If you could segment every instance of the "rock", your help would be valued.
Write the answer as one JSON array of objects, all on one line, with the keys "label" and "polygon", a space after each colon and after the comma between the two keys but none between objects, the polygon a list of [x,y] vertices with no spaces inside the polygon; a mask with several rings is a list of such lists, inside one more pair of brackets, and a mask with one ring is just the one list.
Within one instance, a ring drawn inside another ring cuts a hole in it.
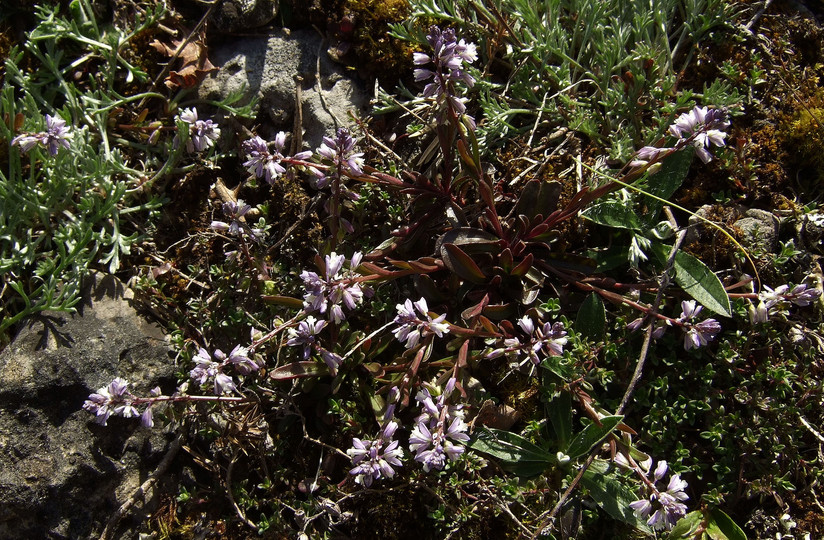
[{"label": "rock", "polygon": [[223,0],[215,9],[210,18],[212,29],[221,32],[230,33],[259,27],[269,24],[278,15],[279,0]]},{"label": "rock", "polygon": [[[242,38],[214,48],[210,55],[211,60],[219,69],[201,83],[198,93],[200,99],[218,101],[233,93],[242,92],[245,104],[256,96],[258,110],[266,111],[275,129],[291,132],[295,113],[296,77],[301,79],[304,137],[305,145],[313,149],[319,146],[324,136],[333,134],[336,127],[351,126],[350,111],[358,115],[368,101],[367,94],[359,83],[346,75],[340,66],[333,63],[322,49],[323,41],[314,31],[306,30],[293,31],[281,30],[269,36]],[[318,85],[317,77],[319,57],[321,78]],[[341,123],[336,126],[334,117]]]},{"label": "rock", "polygon": [[779,222],[778,218],[768,211],[756,209],[747,209],[743,218],[739,219],[734,223],[734,227],[741,231],[742,237],[742,243],[745,247],[752,248],[769,253],[775,253],[778,248],[778,240]]},{"label": "rock", "polygon": [[[118,376],[134,383],[131,387],[139,395],[158,385],[168,392],[174,388],[174,365],[170,358],[170,349],[159,329],[140,318],[127,301],[130,293],[114,276],[96,277],[85,290],[83,303],[75,314],[48,312],[28,321],[10,345],[0,355],[0,538],[87,538],[99,535],[111,515],[148,476],[165,454],[170,439],[158,430],[142,429],[136,419],[110,418],[108,427],[96,425],[91,414],[81,408],[88,395]],[[122,525],[127,529],[143,521],[150,506],[139,503],[130,513],[137,521],[123,520]],[[131,530],[121,536],[131,538],[138,536]]]}]

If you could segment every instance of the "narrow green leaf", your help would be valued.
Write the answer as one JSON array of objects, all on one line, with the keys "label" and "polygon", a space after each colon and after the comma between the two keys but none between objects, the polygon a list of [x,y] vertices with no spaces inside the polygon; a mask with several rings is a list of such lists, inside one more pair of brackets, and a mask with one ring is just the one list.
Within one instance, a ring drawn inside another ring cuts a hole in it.
[{"label": "narrow green leaf", "polygon": [[313,361],[301,361],[291,363],[277,368],[271,371],[268,376],[274,380],[287,380],[325,375],[330,372],[326,366]]},{"label": "narrow green leaf", "polygon": [[303,308],[303,300],[296,298],[278,295],[262,295],[261,298],[266,302],[285,306],[297,309]]},{"label": "narrow green leaf", "polygon": [[472,449],[489,455],[498,459],[502,468],[522,477],[534,476],[543,472],[555,461],[555,457],[550,453],[517,434],[503,430],[484,428],[470,445]]},{"label": "narrow green leaf", "polygon": [[[698,302],[708,309],[720,315],[727,317],[732,317],[730,300],[723,285],[716,275],[700,260],[680,250],[675,256],[674,265],[674,279],[682,289]],[[670,248],[660,243],[653,243],[652,250],[663,265],[668,257]]]},{"label": "narrow green leaf", "polygon": [[587,490],[594,502],[613,518],[628,524],[647,533],[651,532],[649,527],[643,519],[639,519],[628,505],[638,499],[637,495],[620,481],[619,477],[611,469],[611,464],[605,460],[595,459],[582,477],[582,484]]},{"label": "narrow green leaf", "polygon": [[622,415],[607,416],[600,419],[601,422],[600,426],[593,422],[585,427],[584,430],[577,434],[570,444],[569,448],[565,452],[570,458],[575,459],[588,453],[611,433],[622,419]]},{"label": "narrow green leaf", "polygon": [[606,328],[606,313],[604,304],[599,295],[593,292],[588,295],[580,307],[576,318],[575,329],[584,337],[591,340],[596,341],[600,339],[604,336]]}]

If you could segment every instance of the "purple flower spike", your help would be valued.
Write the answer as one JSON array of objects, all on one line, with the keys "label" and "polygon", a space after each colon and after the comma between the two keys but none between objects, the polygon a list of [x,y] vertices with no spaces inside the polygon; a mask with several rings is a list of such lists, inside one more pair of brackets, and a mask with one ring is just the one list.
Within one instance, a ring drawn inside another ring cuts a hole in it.
[{"label": "purple flower spike", "polygon": [[680,115],[669,128],[669,133],[678,139],[678,143],[682,145],[691,140],[691,144],[695,147],[697,154],[703,163],[707,163],[713,158],[708,149],[712,146],[720,147],[725,145],[726,132],[721,131],[730,126],[725,111],[718,109],[711,109],[696,106],[692,111]]},{"label": "purple flower spike", "polygon": [[[434,69],[430,69],[421,67],[414,70],[415,80],[419,82],[431,81],[424,88],[422,96],[435,99],[442,112],[450,107],[458,115],[464,114],[466,108],[465,103],[466,99],[459,96],[456,83],[462,83],[468,88],[474,86],[475,80],[464,68],[464,63],[471,63],[477,60],[477,50],[475,44],[467,42],[463,39],[458,40],[453,29],[442,30],[436,26],[431,26],[426,39],[434,51],[431,55],[421,52],[413,53],[413,63],[417,66],[423,66],[432,63]],[[470,120],[470,126],[474,127],[474,120]]]},{"label": "purple flower spike", "polygon": [[52,116],[47,114],[45,117],[47,130],[39,133],[19,135],[12,140],[12,145],[18,145],[23,152],[26,153],[39,144],[46,147],[50,155],[55,156],[61,147],[68,149],[70,145],[71,134],[70,129],[66,127],[66,121],[58,116]]},{"label": "purple flower spike", "polygon": [[433,398],[428,389],[423,389],[417,394],[416,398],[421,408],[421,414],[416,420],[416,424],[409,438],[410,450],[415,453],[415,460],[422,463],[425,472],[435,469],[442,470],[448,461],[457,461],[466,449],[461,445],[468,441],[469,437],[466,433],[468,427],[464,420],[464,413],[461,405],[446,405],[446,400],[454,389],[456,382],[453,377],[447,383],[442,392],[437,398]]},{"label": "purple flower spike", "polygon": [[716,320],[712,318],[696,323],[691,323],[690,320],[698,316],[704,308],[698,304],[693,300],[689,301],[682,301],[682,312],[678,320],[682,325],[686,332],[684,336],[684,349],[687,350],[704,346],[710,341],[714,340],[716,336],[721,330],[721,325]]},{"label": "purple flower spike", "polygon": [[684,491],[687,487],[687,483],[676,474],[671,476],[665,491],[660,491],[654,485],[663,479],[667,472],[668,468],[666,461],[661,461],[656,468],[650,481],[650,492],[649,497],[629,503],[630,508],[634,511],[636,515],[647,520],[647,524],[655,530],[670,530],[686,513],[687,507],[683,502],[690,498]]},{"label": "purple flower spike", "polygon": [[344,306],[347,310],[354,310],[362,301],[365,295],[369,293],[368,289],[363,289],[355,279],[357,275],[355,271],[362,259],[362,253],[355,253],[351,258],[348,271],[343,271],[345,257],[334,252],[325,257],[325,273],[324,278],[312,271],[303,271],[300,276],[304,283],[306,291],[304,295],[304,308],[308,314],[316,312],[327,316],[328,320],[339,323],[345,320]]},{"label": "purple flower spike", "polygon": [[[505,339],[502,347],[496,348],[487,354],[487,358],[495,358],[505,355],[511,357],[516,367],[520,367],[529,360],[534,365],[540,365],[542,358],[539,353],[550,356],[558,356],[563,354],[563,348],[568,340],[567,335],[562,322],[544,323],[536,328],[536,323],[526,314],[517,323],[519,327],[527,337],[522,341],[523,337],[516,337]],[[522,361],[518,362],[522,356],[527,357]]]},{"label": "purple flower spike", "polygon": [[353,176],[361,176],[364,174],[362,168],[364,162],[363,153],[355,153],[354,149],[357,139],[353,138],[347,128],[339,128],[334,138],[324,137],[322,145],[317,150],[318,154],[327,159],[333,162],[334,165],[344,173]]},{"label": "purple flower spike", "polygon": [[355,478],[355,482],[369,488],[374,481],[383,478],[392,478],[395,473],[394,467],[402,466],[401,458],[403,457],[403,452],[397,441],[391,440],[399,425],[394,421],[389,421],[377,439],[372,440],[353,438],[353,447],[346,451],[355,466],[350,472]]},{"label": "purple flower spike", "polygon": [[[196,108],[184,109],[175,120],[189,124],[189,138],[187,142],[186,149],[188,153],[200,152],[213,146],[220,135],[220,128],[211,120],[199,120]],[[175,147],[179,144],[179,139],[176,135],[173,143]]]},{"label": "purple flower spike", "polygon": [[399,326],[394,332],[395,337],[409,349],[413,348],[420,342],[421,338],[433,335],[440,337],[449,332],[449,324],[444,322],[446,315],[440,315],[433,319],[429,312],[426,300],[422,298],[416,302],[407,299],[404,304],[395,305],[398,313],[394,320]]}]

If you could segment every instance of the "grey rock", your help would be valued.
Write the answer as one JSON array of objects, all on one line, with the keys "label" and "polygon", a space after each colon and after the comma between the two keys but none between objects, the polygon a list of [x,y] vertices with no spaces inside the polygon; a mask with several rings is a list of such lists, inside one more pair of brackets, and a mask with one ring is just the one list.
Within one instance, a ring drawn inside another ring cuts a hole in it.
[{"label": "grey rock", "polygon": [[295,113],[297,83],[301,85],[304,139],[309,148],[316,148],[322,141],[323,136],[333,134],[336,127],[352,126],[350,112],[359,113],[368,102],[368,97],[362,85],[345,74],[340,66],[334,64],[323,50],[323,41],[314,31],[306,30],[293,31],[281,30],[267,36],[242,38],[214,48],[210,56],[218,71],[209,75],[201,84],[198,91],[199,99],[220,100],[233,93],[242,93],[244,104],[257,97],[257,109],[265,111],[275,129],[291,132]]},{"label": "grey rock", "polygon": [[[135,419],[110,418],[108,427],[98,426],[82,407],[87,396],[119,375],[134,384],[130,387],[139,395],[158,385],[168,392],[174,388],[174,367],[169,355],[170,349],[160,329],[142,320],[127,302],[129,291],[114,277],[97,278],[88,286],[77,314],[47,313],[28,321],[10,345],[0,355],[0,538],[87,538],[99,534],[112,514],[148,476],[165,453],[170,439],[158,430],[144,430]],[[136,537],[130,528],[145,519],[150,502],[131,513],[137,521],[125,520],[121,537]]]},{"label": "grey rock", "polygon": [[737,220],[734,225],[742,234],[742,242],[745,247],[751,248],[770,253],[775,253],[778,248],[779,219],[771,213],[767,211],[756,209],[747,209],[742,218]]},{"label": "grey rock", "polygon": [[279,0],[223,0],[215,9],[210,19],[214,31],[230,33],[268,25],[278,14]]}]

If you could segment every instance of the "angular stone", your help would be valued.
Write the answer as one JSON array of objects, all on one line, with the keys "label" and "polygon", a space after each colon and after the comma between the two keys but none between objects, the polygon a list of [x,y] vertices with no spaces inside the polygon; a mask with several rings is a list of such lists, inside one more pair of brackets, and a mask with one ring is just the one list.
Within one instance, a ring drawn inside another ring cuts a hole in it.
[{"label": "angular stone", "polygon": [[[108,427],[98,426],[82,407],[87,396],[119,375],[134,384],[129,387],[139,395],[158,385],[168,392],[174,389],[174,366],[170,356],[171,350],[159,328],[144,321],[128,303],[129,292],[114,276],[96,277],[84,293],[84,299],[76,314],[47,312],[28,321],[13,341],[0,355],[0,538],[87,538],[99,534],[112,514],[148,476],[165,453],[170,439],[158,430],[142,429],[136,419],[110,418]],[[127,529],[144,520],[145,515],[122,525]],[[131,515],[139,516],[141,508],[139,504]],[[135,537],[134,533],[124,533],[124,537]]]},{"label": "angular stone", "polygon": [[[218,101],[233,93],[242,93],[244,104],[256,96],[258,110],[264,110],[276,129],[291,132],[295,112],[296,76],[300,77],[302,93],[304,140],[312,150],[321,144],[323,136],[331,136],[336,126],[331,112],[342,127],[353,125],[349,112],[360,113],[368,102],[368,98],[360,83],[347,76],[340,66],[332,62],[322,48],[323,41],[314,31],[306,30],[291,31],[281,30],[267,36],[241,38],[212,49],[210,59],[219,69],[204,80],[197,91],[200,99]],[[320,57],[320,85],[323,101],[318,91],[317,76]]]}]

